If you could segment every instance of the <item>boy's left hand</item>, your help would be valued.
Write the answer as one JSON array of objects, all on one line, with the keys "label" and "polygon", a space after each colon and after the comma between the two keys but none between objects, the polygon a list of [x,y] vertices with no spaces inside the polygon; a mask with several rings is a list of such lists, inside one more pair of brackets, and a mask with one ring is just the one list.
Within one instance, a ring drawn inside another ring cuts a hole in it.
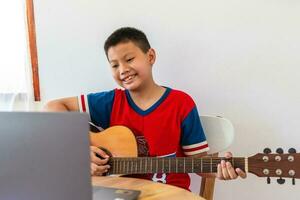
[{"label": "boy's left hand", "polygon": [[[220,180],[228,180],[235,179],[239,177],[243,178],[243,179],[247,177],[246,173],[244,172],[240,169],[239,168],[235,169],[232,166],[230,162],[225,162],[223,159],[219,165],[218,163],[218,168],[217,175],[216,177]],[[226,152],[225,155],[226,158],[231,158],[232,156],[232,154],[230,152]]]}]

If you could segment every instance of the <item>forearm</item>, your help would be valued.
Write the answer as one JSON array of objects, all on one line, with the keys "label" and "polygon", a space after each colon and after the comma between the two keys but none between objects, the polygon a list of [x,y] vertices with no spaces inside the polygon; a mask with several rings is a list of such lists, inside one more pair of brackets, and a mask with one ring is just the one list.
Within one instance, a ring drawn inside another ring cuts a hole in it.
[{"label": "forearm", "polygon": [[78,101],[77,97],[67,97],[69,98],[65,98],[54,100],[53,100],[47,103],[44,107],[44,111],[53,112],[73,111],[79,111],[79,108]]},{"label": "forearm", "polygon": [[58,101],[54,100],[55,101],[51,101],[46,104],[43,109],[44,111],[53,112],[68,111],[69,111],[69,110],[66,105]]}]

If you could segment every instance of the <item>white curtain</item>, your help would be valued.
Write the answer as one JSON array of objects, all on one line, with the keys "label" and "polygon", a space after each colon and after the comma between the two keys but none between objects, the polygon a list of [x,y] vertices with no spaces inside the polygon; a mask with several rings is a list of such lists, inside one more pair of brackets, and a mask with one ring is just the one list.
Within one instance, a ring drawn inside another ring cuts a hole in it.
[{"label": "white curtain", "polygon": [[9,1],[0,1],[0,24],[1,28],[0,41],[0,57],[1,55],[0,64],[0,111],[9,111],[20,110],[27,111],[33,109],[33,92],[31,72],[31,67],[28,49],[26,14],[25,0],[9,0]]}]

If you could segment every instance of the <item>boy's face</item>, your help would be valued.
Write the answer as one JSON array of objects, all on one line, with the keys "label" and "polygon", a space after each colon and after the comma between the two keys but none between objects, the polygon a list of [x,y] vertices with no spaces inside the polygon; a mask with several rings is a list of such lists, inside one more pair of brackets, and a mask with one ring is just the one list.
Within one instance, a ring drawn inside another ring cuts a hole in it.
[{"label": "boy's face", "polygon": [[118,84],[122,87],[131,91],[137,91],[141,89],[148,84],[151,84],[153,82],[152,73],[152,66],[155,61],[155,51],[151,48],[146,54],[137,46],[132,42],[127,42],[125,43],[120,43],[115,46],[110,47],[107,54],[108,56],[108,60],[110,64],[112,72],[113,77]]}]

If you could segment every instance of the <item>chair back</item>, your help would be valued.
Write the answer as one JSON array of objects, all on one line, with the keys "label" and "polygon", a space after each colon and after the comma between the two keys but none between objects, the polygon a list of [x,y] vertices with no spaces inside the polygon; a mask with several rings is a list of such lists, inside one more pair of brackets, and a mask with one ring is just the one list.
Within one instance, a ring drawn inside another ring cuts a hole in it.
[{"label": "chair back", "polygon": [[225,150],[233,143],[234,137],[234,129],[232,124],[228,119],[218,116],[214,116],[202,115],[204,116],[200,116],[201,123],[205,133],[210,150],[209,150],[208,154],[211,154],[221,152]]},{"label": "chair back", "polygon": [[[212,156],[218,156],[218,153],[224,151],[233,143],[234,135],[234,129],[232,123],[228,119],[218,116],[212,116],[204,115],[199,117],[200,118],[208,144],[210,148],[208,154]],[[199,176],[195,174],[190,174],[191,180],[191,189],[194,193],[198,193],[202,197],[208,200],[213,200],[214,187],[215,183],[215,177],[207,178],[209,177],[203,177],[200,184],[199,180]]]}]

